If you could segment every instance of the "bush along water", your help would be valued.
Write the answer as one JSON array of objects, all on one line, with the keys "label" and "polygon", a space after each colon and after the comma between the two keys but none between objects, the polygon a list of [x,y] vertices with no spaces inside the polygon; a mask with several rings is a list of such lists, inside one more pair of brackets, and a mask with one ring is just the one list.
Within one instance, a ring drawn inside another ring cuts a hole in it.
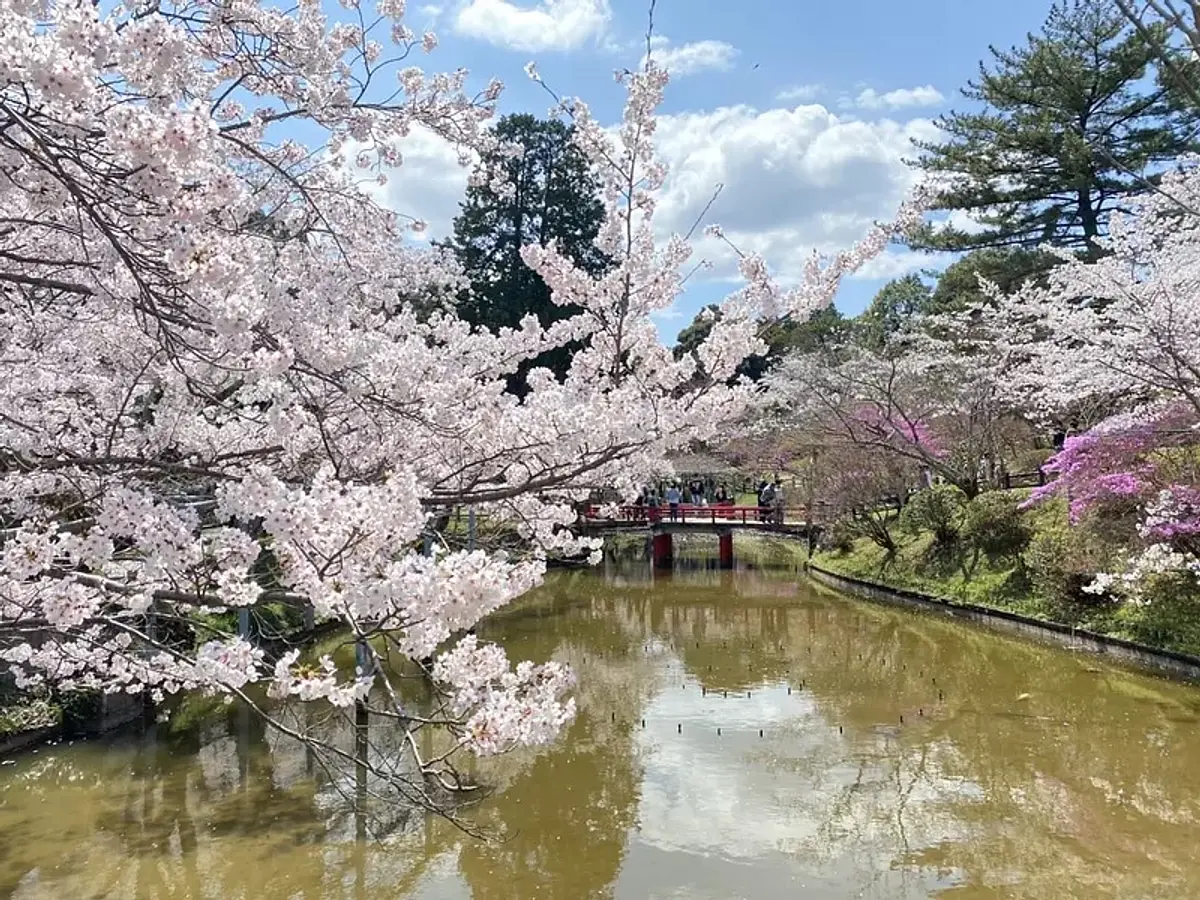
[{"label": "bush along water", "polygon": [[814,562],[830,571],[941,597],[1005,610],[1136,641],[1159,648],[1200,655],[1200,587],[1190,574],[1174,569],[1143,576],[1136,595],[1096,589],[1097,576],[1129,553],[1130,529],[1136,529],[1136,508],[1093,510],[1074,516],[1062,496],[1032,497],[1028,491],[988,491],[969,500],[959,489],[945,484],[916,493],[885,527],[896,539],[891,551],[844,523],[830,527]]}]

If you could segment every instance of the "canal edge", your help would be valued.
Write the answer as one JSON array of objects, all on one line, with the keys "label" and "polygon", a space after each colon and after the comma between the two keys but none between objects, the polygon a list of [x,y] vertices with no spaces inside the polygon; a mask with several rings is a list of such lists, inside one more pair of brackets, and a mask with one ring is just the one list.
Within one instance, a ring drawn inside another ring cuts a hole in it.
[{"label": "canal edge", "polygon": [[1072,649],[1081,649],[1143,670],[1147,670],[1179,680],[1200,684],[1200,657],[1150,646],[1050,621],[1035,619],[1005,610],[965,603],[836,573],[810,562],[805,564],[805,572],[814,582],[861,599],[896,605],[919,608],[986,627],[1035,638]]}]

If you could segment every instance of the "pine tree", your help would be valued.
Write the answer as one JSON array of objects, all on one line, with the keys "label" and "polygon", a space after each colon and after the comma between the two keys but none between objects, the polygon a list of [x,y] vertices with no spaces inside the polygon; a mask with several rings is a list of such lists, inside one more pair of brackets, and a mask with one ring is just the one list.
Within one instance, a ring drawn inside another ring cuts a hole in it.
[{"label": "pine tree", "polygon": [[938,276],[930,301],[929,312],[940,313],[954,312],[987,302],[988,298],[980,283],[980,277],[996,285],[1005,294],[1013,293],[1031,277],[1038,277],[1057,261],[1045,253],[1017,248],[1007,249],[984,248],[965,255],[951,264]]},{"label": "pine tree", "polygon": [[[481,161],[481,169],[493,175],[472,182],[454,224],[453,237],[444,244],[458,258],[471,284],[471,291],[459,300],[459,313],[468,322],[490,328],[517,327],[524,316],[532,313],[545,325],[578,312],[576,307],[555,305],[545,282],[520,259],[520,248],[529,244],[547,245],[552,241],[578,265],[598,275],[609,263],[593,245],[604,215],[596,179],[584,154],[572,143],[572,127],[556,119],[541,120],[527,113],[500,118],[494,130],[498,139],[521,152],[511,153],[501,148]],[[568,369],[574,348],[564,347],[544,353],[532,364],[552,369],[560,378]],[[509,388],[523,395],[525,367]]]},{"label": "pine tree", "polygon": [[983,227],[966,231],[949,225],[929,228],[912,242],[920,248],[959,251],[983,248],[1034,247],[1044,243],[1092,254],[1091,240],[1105,233],[1109,215],[1131,197],[1149,189],[1163,168],[1198,146],[1195,137],[1200,111],[1185,102],[1184,91],[1173,88],[1157,57],[1163,37],[1157,24],[1139,33],[1110,0],[1060,0],[1053,7],[1040,35],[1028,35],[1027,44],[1005,52],[992,48],[993,69],[981,63],[979,78],[962,91],[965,97],[984,105],[980,112],[952,112],[938,120],[948,139],[941,143],[917,142],[922,155],[910,163],[950,183],[934,205],[941,210],[966,212]]},{"label": "pine tree", "polygon": [[[760,337],[768,346],[766,354],[749,356],[737,368],[735,377],[744,377],[756,382],[779,363],[785,355],[794,352],[812,352],[822,347],[836,345],[848,335],[849,323],[834,306],[829,306],[813,311],[805,320],[787,317],[761,323]],[[673,353],[677,359],[694,352],[708,337],[715,321],[719,320],[721,312],[717,304],[710,304],[697,314],[693,321],[678,333]]]},{"label": "pine tree", "polygon": [[881,351],[885,349],[893,337],[902,332],[911,320],[932,311],[932,296],[930,288],[914,273],[890,281],[879,290],[868,307],[855,321],[855,336],[858,343],[873,350]]}]

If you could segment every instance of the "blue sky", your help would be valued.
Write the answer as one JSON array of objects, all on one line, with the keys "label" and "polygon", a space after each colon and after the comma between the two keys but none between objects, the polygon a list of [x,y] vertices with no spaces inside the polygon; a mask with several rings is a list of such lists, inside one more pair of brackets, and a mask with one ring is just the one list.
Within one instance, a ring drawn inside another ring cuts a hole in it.
[{"label": "blue sky", "polygon": [[[974,75],[990,44],[1007,50],[1041,26],[1052,0],[790,0],[657,0],[654,56],[672,72],[660,127],[661,152],[673,169],[660,204],[662,227],[685,231],[720,181],[726,186],[705,222],[718,222],[740,247],[760,251],[785,282],[813,248],[834,251],[893,210],[913,177],[902,163],[913,137],[936,137],[934,118],[951,107],[965,108],[957,90]],[[467,67],[480,86],[493,76],[506,82],[499,112],[548,112],[549,97],[523,75],[525,62],[535,60],[545,81],[560,94],[583,97],[601,121],[617,121],[624,95],[611,76],[615,68],[637,66],[644,49],[648,0],[450,0],[422,5],[410,0],[407,22],[415,31],[434,30],[441,46],[422,62],[430,71]],[[386,188],[386,200],[400,210],[428,220],[434,238],[447,231],[466,177],[453,163],[453,154],[429,136],[404,149],[407,163]],[[718,300],[736,286],[730,253],[701,240],[696,253],[716,263],[705,281],[696,281],[657,325],[668,342],[704,303]],[[861,310],[887,278],[942,262],[896,250],[863,276],[847,281],[835,302],[847,314]]]}]

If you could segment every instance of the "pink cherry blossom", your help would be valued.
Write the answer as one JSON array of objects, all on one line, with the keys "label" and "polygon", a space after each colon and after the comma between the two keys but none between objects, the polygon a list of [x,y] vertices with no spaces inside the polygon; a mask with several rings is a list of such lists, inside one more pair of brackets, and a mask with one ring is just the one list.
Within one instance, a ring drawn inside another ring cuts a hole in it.
[{"label": "pink cherry blossom", "polygon": [[[15,639],[0,650],[17,682],[165,695],[199,688],[254,703],[246,688],[265,683],[275,703],[363,704],[407,728],[404,750],[430,778],[448,777],[447,759],[423,759],[412,734],[424,727],[446,727],[465,748],[486,753],[551,740],[572,713],[571,673],[561,665],[509,664],[497,650],[460,637],[485,616],[539,584],[548,554],[596,554],[600,543],[571,534],[576,505],[598,484],[632,493],[675,452],[710,437],[747,407],[749,390],[726,382],[743,358],[761,349],[759,317],[827,305],[842,277],[854,271],[920,212],[915,202],[849,252],[811,263],[803,284],[781,289],[760,258],[745,261],[746,287],[733,294],[698,355],[710,379],[696,379],[696,359],[677,360],[659,341],[651,317],[678,297],[691,247],[682,237],[659,241],[652,218],[667,171],[654,155],[655,114],[668,78],[652,65],[626,79],[626,110],[614,135],[580,101],[568,104],[580,145],[600,172],[607,214],[598,243],[615,265],[599,278],[576,268],[553,247],[525,247],[522,256],[550,284],[555,301],[581,311],[546,328],[530,315],[516,328],[488,331],[469,326],[445,302],[464,282],[445,252],[414,243],[406,211],[383,208],[361,184],[362,171],[403,165],[405,141],[419,128],[452,143],[465,165],[493,143],[485,129],[502,86],[468,97],[466,71],[440,74],[404,64],[418,44],[399,0],[380,0],[376,27],[348,0],[344,14],[311,0],[283,8],[248,0],[139,8],[0,0],[3,141],[0,145],[0,279],[7,301],[0,310],[0,510],[6,527],[0,557],[0,622]],[[351,675],[326,658],[308,665],[291,653],[272,663],[244,637],[197,624],[197,646],[163,637],[159,625],[268,603],[301,604],[345,627],[364,658]],[[522,545],[511,554],[445,550],[434,528],[443,511],[466,506],[511,529]],[[433,662],[442,716],[427,720],[405,708],[379,655]],[[534,369],[521,401],[505,391],[509,376],[545,350],[580,345],[565,379]],[[271,723],[339,762],[343,751],[269,713]]]}]

